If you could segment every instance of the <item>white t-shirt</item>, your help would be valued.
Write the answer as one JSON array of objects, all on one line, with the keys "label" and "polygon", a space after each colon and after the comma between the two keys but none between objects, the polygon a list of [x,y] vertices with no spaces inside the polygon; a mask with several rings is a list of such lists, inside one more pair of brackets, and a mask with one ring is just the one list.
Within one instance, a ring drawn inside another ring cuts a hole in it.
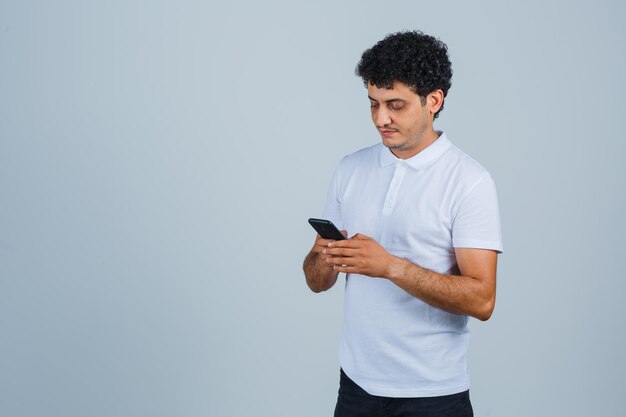
[{"label": "white t-shirt", "polygon": [[[400,160],[381,143],[356,152],[343,158],[336,169],[328,192],[324,216],[349,234],[362,233],[375,239],[389,252],[435,272],[446,274],[459,274],[454,247],[482,248],[503,251],[498,206],[494,183],[485,169],[451,143],[443,132],[440,136],[434,143],[410,159]],[[349,273],[346,278],[343,328],[340,345],[340,364],[346,374],[369,394],[390,397],[425,397],[447,395],[464,391],[470,388],[466,360],[469,334],[467,316],[449,313],[429,305],[387,280]]]}]

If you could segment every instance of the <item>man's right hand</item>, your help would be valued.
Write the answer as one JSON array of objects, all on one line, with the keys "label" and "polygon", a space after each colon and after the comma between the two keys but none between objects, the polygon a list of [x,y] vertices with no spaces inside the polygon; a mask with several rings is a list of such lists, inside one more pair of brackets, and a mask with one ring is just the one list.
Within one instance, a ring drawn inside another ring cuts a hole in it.
[{"label": "man's right hand", "polygon": [[[331,239],[324,239],[318,233],[313,246],[304,261],[303,267],[308,286],[312,291],[317,292],[325,291],[333,286],[339,273],[333,269],[333,265],[325,261],[331,256],[322,252],[327,248],[329,243],[334,241]],[[341,230],[342,234],[347,238],[347,230]]]},{"label": "man's right hand", "polygon": [[[328,248],[328,243],[335,241],[331,239],[326,239],[322,238],[318,233],[313,247],[310,251],[316,253],[322,258],[325,264],[326,258],[330,258],[330,255],[323,253],[323,250]],[[347,238],[347,230],[341,230],[342,235]],[[331,267],[332,270],[332,264]]]}]

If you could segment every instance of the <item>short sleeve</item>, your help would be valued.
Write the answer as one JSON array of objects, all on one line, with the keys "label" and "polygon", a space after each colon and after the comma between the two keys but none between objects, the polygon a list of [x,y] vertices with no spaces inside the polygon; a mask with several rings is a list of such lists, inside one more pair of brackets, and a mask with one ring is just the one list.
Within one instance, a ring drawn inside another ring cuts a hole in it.
[{"label": "short sleeve", "polygon": [[489,173],[484,173],[471,188],[462,200],[452,225],[452,239],[454,248],[467,248],[490,249],[501,253],[503,249],[499,210],[495,185]]},{"label": "short sleeve", "polygon": [[323,218],[329,220],[334,223],[337,228],[341,230],[344,229],[341,213],[341,204],[340,181],[340,165],[335,170],[328,188],[324,210]]}]

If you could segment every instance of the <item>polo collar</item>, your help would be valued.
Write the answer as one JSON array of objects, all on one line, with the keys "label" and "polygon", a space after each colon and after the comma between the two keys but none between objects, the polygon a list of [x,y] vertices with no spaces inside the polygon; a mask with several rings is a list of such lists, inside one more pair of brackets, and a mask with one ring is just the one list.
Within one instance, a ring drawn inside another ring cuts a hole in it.
[{"label": "polo collar", "polygon": [[451,143],[444,132],[436,132],[440,135],[433,143],[409,159],[403,160],[395,156],[391,151],[391,150],[383,145],[381,147],[380,160],[380,164],[384,167],[403,161],[408,165],[417,170],[419,170],[439,158],[451,145]]}]

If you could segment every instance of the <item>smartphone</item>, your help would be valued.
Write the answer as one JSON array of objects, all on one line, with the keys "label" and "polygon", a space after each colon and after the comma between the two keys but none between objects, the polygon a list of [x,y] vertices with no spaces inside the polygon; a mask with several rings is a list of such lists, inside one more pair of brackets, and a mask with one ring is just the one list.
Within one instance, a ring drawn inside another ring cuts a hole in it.
[{"label": "smartphone", "polygon": [[321,237],[325,239],[340,240],[346,239],[343,235],[338,229],[331,221],[323,219],[310,218],[308,221]]}]

